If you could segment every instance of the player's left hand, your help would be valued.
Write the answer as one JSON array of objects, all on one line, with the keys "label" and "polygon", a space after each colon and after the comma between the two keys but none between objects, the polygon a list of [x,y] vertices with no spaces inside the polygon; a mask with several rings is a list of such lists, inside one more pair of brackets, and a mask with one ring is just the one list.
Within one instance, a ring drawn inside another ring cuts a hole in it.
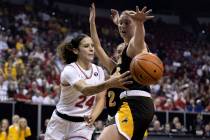
[{"label": "player's left hand", "polygon": [[153,18],[155,17],[150,15],[150,14],[152,11],[152,9],[147,10],[147,9],[146,5],[143,9],[142,7],[142,11],[141,9],[140,11],[138,6],[136,6],[136,12],[126,13],[126,14],[132,18],[134,22],[145,22],[145,21]]}]

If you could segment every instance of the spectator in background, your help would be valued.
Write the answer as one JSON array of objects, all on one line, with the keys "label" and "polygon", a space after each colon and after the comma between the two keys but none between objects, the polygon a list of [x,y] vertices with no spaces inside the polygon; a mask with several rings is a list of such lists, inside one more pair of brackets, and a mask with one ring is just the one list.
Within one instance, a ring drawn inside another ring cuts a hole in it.
[{"label": "spectator in background", "polygon": [[44,124],[44,128],[41,130],[39,138],[41,139],[39,140],[44,140],[44,138],[46,130],[48,124],[50,119],[48,117],[46,120],[45,118]]},{"label": "spectator in background", "polygon": [[14,115],[12,118],[12,125],[10,125],[8,135],[8,140],[19,140],[19,123],[18,123],[20,118],[19,115]]},{"label": "spectator in background", "polygon": [[163,106],[163,110],[167,111],[171,111],[174,110],[174,104],[172,100],[173,99],[168,98],[170,99],[167,99],[165,104]]},{"label": "spectator in background", "polygon": [[195,103],[194,99],[189,99],[191,100],[187,103],[186,110],[189,112],[194,112],[195,110]]},{"label": "spectator in background", "polygon": [[18,92],[15,96],[14,99],[15,97],[15,101],[22,102],[31,102],[31,100],[26,96],[27,90],[25,88],[24,82],[22,81],[20,82],[19,83],[19,88]]},{"label": "spectator in background", "polygon": [[7,140],[8,130],[9,125],[9,121],[6,119],[2,119],[0,123],[0,140]]},{"label": "spectator in background", "polygon": [[204,134],[203,129],[204,131],[204,127],[203,116],[202,114],[197,114],[195,122],[195,134],[200,136]]},{"label": "spectator in background", "polygon": [[[52,91],[48,92],[48,93],[46,97],[44,97],[43,102],[43,104],[53,105],[57,104],[56,103],[53,97]],[[48,88],[48,90],[49,90],[49,89]]]},{"label": "spectator in background", "polygon": [[0,101],[6,101],[8,98],[8,92],[7,94],[8,88],[8,84],[7,80],[5,80],[3,71],[0,69]]},{"label": "spectator in background", "polygon": [[181,135],[185,134],[186,131],[180,122],[176,122],[175,125],[175,129],[172,129],[171,131],[176,134]]},{"label": "spectator in background", "polygon": [[169,123],[166,123],[164,129],[164,134],[169,135],[171,134],[171,127]]},{"label": "spectator in background", "polygon": [[171,125],[171,129],[176,129],[176,124],[180,122],[179,117],[174,117]]},{"label": "spectator in background", "polygon": [[151,132],[154,134],[162,134],[163,132],[163,127],[161,125],[159,120],[155,120],[157,121],[154,121],[153,127],[151,127],[148,129],[150,133]]},{"label": "spectator in background", "polygon": [[36,91],[32,97],[32,103],[39,104],[43,104],[44,98],[41,91],[37,90],[37,93]]},{"label": "spectator in background", "polygon": [[205,109],[205,112],[210,112],[210,99],[209,102]]},{"label": "spectator in background", "polygon": [[13,55],[11,55],[6,62],[5,61],[4,68],[5,78],[8,79],[17,80],[17,76],[16,78],[17,74],[15,62],[15,56]]},{"label": "spectator in background", "polygon": [[196,100],[195,108],[195,112],[198,112],[199,113],[203,111],[204,109],[202,102],[199,98],[198,100]]},{"label": "spectator in background", "polygon": [[210,123],[208,124],[206,124],[204,130],[204,136],[206,137],[210,137]]},{"label": "spectator in background", "polygon": [[0,54],[4,51],[5,51],[9,48],[7,42],[6,37],[2,34],[0,32]]},{"label": "spectator in background", "polygon": [[186,102],[185,98],[184,98],[182,93],[180,93],[179,92],[178,97],[174,104],[175,105],[175,109],[181,111],[185,111],[186,103]]},{"label": "spectator in background", "polygon": [[24,118],[20,118],[18,124],[19,122],[19,140],[24,140],[28,139],[29,140],[31,135],[31,131],[29,125],[28,127],[27,120]]},{"label": "spectator in background", "polygon": [[154,99],[154,103],[156,111],[162,111],[164,107],[163,106],[163,101],[161,97],[158,97]]}]

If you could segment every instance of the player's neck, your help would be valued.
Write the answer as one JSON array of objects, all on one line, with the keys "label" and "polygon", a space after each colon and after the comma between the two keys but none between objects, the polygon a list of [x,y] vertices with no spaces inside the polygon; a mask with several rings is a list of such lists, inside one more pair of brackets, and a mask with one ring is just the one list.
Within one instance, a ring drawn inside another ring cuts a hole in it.
[{"label": "player's neck", "polygon": [[85,62],[78,60],[76,62],[77,66],[78,65],[82,68],[86,70],[89,70],[91,67],[91,63],[89,62]]},{"label": "player's neck", "polygon": [[123,38],[124,42],[124,44],[128,45],[131,39],[132,38]]}]

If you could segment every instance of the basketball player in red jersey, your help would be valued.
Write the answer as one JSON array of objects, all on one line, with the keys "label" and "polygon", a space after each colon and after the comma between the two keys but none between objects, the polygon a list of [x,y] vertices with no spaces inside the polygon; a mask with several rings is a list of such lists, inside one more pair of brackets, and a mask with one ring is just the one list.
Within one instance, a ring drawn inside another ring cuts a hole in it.
[{"label": "basketball player in red jersey", "polygon": [[[132,85],[127,86],[128,90],[116,89],[116,88],[109,90],[108,95],[109,95],[110,90],[113,95],[117,96],[120,95],[120,104],[117,112],[115,116],[115,120],[116,124],[106,127],[103,131],[99,137],[99,140],[106,140],[110,139],[115,140],[142,140],[145,132],[149,125],[152,120],[154,113],[154,106],[153,101],[150,94],[150,90],[149,86],[140,85],[134,81]],[[93,40],[96,53],[102,65],[106,67],[110,73],[123,73],[129,69],[130,63],[133,57],[140,53],[148,52],[147,46],[144,39],[145,35],[144,24],[145,21],[154,17],[150,15],[151,10],[146,11],[146,6],[141,11],[137,6],[135,11],[131,11],[127,10],[122,12],[119,17],[117,10],[112,10],[112,14],[114,23],[118,26],[119,32],[124,41],[123,43],[124,47],[121,57],[121,63],[117,64],[107,55],[101,46],[98,36],[95,23],[95,7],[92,3],[90,10],[90,19],[89,17],[91,36]]]}]

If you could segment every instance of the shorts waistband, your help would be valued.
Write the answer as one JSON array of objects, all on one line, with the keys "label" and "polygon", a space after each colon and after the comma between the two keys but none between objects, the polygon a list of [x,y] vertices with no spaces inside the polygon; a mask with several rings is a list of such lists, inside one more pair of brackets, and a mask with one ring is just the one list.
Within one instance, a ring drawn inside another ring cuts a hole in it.
[{"label": "shorts waistband", "polygon": [[77,117],[71,116],[64,114],[60,113],[59,111],[55,110],[55,112],[57,115],[58,116],[63,119],[68,121],[75,122],[84,122],[84,118],[82,117]]},{"label": "shorts waistband", "polygon": [[123,91],[120,95],[120,99],[131,96],[137,96],[150,97],[151,99],[151,94],[145,91],[139,90],[129,90],[127,91]]}]

